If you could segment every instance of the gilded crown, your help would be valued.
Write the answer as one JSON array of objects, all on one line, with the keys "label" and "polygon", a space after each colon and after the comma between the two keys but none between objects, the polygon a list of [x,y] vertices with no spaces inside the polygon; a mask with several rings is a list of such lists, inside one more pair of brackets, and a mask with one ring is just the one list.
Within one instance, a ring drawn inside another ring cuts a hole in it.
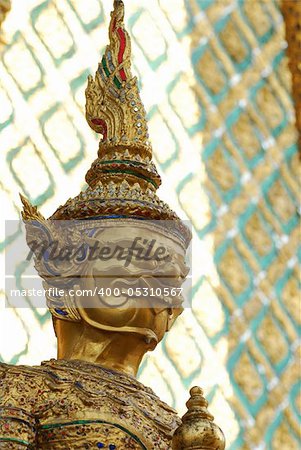
[{"label": "gilded crown", "polygon": [[[86,118],[91,128],[102,136],[99,146],[98,156],[86,174],[88,188],[76,197],[67,201],[65,205],[59,207],[50,219],[60,220],[87,219],[144,219],[169,221],[173,225],[168,228],[180,239],[186,248],[191,238],[190,231],[168,205],[159,199],[156,192],[161,183],[161,179],[152,160],[152,148],[149,139],[146,113],[140,97],[137,78],[131,73],[131,39],[124,26],[124,3],[120,0],[115,0],[109,28],[109,44],[106,49],[94,78],[89,75],[86,93]],[[27,220],[31,217],[26,211]]]},{"label": "gilded crown", "polygon": [[86,92],[86,118],[91,128],[102,135],[99,146],[98,157],[93,163],[86,175],[86,180],[89,186],[85,192],[81,192],[76,198],[70,200],[56,211],[51,219],[123,218],[162,220],[173,221],[174,227],[187,245],[191,238],[190,232],[168,205],[159,199],[156,192],[161,183],[161,179],[152,160],[152,148],[149,139],[146,113],[140,97],[137,78],[131,73],[131,39],[124,26],[124,3],[120,0],[115,0],[109,28],[109,43],[99,65],[94,80],[90,75]]}]

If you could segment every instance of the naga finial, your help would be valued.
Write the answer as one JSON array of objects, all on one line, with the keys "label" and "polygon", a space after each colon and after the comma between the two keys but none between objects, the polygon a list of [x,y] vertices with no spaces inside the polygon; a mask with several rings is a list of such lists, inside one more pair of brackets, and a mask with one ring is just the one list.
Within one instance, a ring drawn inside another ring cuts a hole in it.
[{"label": "naga finial", "polygon": [[153,156],[149,140],[148,129],[145,110],[140,98],[137,78],[132,76],[131,67],[131,39],[124,25],[124,3],[120,0],[115,0],[109,28],[109,43],[99,65],[94,80],[91,75],[88,79],[88,85],[86,91],[86,118],[91,128],[98,133],[102,134],[100,145],[99,155],[109,154],[118,147],[132,151],[144,158]]},{"label": "naga finial", "polygon": [[20,198],[23,206],[23,210],[21,213],[23,221],[34,221],[43,222],[46,220],[38,210],[36,206],[31,205],[31,204],[27,198],[20,193]]}]

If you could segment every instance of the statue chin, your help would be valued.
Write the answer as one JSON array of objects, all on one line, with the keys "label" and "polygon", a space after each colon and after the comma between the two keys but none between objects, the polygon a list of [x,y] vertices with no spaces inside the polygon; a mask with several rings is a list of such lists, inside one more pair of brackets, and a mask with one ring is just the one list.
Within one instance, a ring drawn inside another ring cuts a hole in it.
[{"label": "statue chin", "polygon": [[166,332],[170,329],[171,325],[182,311],[181,308],[174,309],[167,308],[156,311],[152,308],[132,308],[126,309],[116,308],[112,309],[108,308],[79,308],[79,313],[85,323],[96,329],[105,331],[139,335],[143,338],[147,345],[149,350],[153,350],[156,346],[163,338]]}]

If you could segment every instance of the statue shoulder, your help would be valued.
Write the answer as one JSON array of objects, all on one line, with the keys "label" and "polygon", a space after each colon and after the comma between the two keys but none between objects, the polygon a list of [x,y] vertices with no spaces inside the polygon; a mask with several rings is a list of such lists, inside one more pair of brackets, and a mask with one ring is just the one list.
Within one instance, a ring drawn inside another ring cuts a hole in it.
[{"label": "statue shoulder", "polygon": [[8,364],[1,362],[0,363],[0,379],[5,379],[6,377],[10,378],[11,377],[15,377],[19,378],[26,377],[34,378],[41,377],[42,375],[40,368],[40,366],[34,366],[16,365]]},{"label": "statue shoulder", "polygon": [[0,429],[0,440],[6,448],[10,449],[21,448],[33,448],[36,441],[35,431],[36,419],[34,411],[37,392],[36,392],[39,377],[33,367],[17,366],[0,363],[0,421],[3,425]]},{"label": "statue shoulder", "polygon": [[0,363],[0,407],[8,405],[18,407],[26,406],[26,410],[31,409],[29,405],[33,406],[37,398],[38,391],[45,383],[43,374],[39,368],[34,366],[14,365]]}]

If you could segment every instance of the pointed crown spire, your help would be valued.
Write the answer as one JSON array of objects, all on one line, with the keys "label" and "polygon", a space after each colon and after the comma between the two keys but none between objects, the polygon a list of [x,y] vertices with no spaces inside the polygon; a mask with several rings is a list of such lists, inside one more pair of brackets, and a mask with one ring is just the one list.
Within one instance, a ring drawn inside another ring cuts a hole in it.
[{"label": "pointed crown spire", "polygon": [[131,40],[124,24],[124,3],[120,0],[115,0],[109,28],[109,43],[99,65],[94,79],[89,75],[86,93],[86,118],[92,129],[103,136],[100,145],[100,151],[105,152],[117,146],[134,148],[140,153],[151,158],[152,154],[145,110],[140,98],[137,77],[132,76],[131,67]]},{"label": "pointed crown spire", "polygon": [[140,97],[137,78],[132,75],[131,68],[131,40],[124,24],[124,3],[120,0],[115,0],[109,28],[109,43],[98,67],[95,77],[89,76],[86,92],[86,118],[91,128],[102,136],[99,146],[98,158],[87,174],[86,179],[89,185],[94,186],[99,179],[107,178],[102,174],[111,174],[111,181],[117,180],[113,173],[120,175],[117,181],[121,179],[122,174],[132,175],[131,179],[135,182],[143,180],[150,189],[156,190],[161,185],[161,180],[154,165],[151,161],[152,155],[152,150],[149,138],[146,113]]}]

